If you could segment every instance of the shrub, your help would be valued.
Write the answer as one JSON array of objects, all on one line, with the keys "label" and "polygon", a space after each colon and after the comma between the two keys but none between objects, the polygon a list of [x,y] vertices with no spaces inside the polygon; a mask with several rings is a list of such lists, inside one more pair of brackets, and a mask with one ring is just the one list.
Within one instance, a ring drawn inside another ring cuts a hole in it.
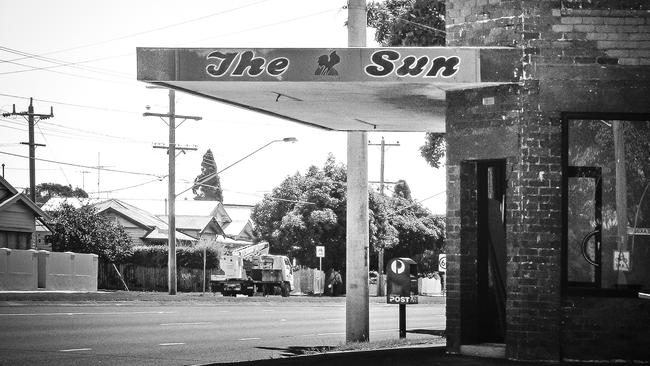
[{"label": "shrub", "polygon": [[[147,267],[163,267],[167,266],[168,260],[168,246],[164,245],[153,245],[149,246],[134,246],[132,254],[123,261],[125,263],[130,263]],[[181,267],[197,269],[203,268],[203,258],[204,246],[191,246],[193,247],[177,246],[176,252],[177,267]],[[218,253],[216,248],[211,246],[206,246],[206,268],[213,268],[218,267],[219,261]]]}]

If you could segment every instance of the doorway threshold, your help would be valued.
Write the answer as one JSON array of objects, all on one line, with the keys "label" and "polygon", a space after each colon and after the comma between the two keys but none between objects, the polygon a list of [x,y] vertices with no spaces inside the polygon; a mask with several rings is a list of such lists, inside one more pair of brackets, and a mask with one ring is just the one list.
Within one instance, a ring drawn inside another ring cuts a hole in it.
[{"label": "doorway threshold", "polygon": [[462,355],[479,357],[492,358],[505,358],[505,343],[481,343],[483,344],[461,345],[460,348],[460,354]]}]

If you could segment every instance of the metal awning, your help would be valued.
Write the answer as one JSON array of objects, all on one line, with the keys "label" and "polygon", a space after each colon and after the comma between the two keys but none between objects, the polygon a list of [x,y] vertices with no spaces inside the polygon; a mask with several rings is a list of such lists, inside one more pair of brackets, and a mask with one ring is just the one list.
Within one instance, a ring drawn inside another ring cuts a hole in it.
[{"label": "metal awning", "polygon": [[515,82],[517,78],[517,66],[520,62],[520,53],[512,48],[429,47],[423,48],[253,49],[187,48],[137,48],[138,80],[163,86],[274,116],[331,130],[348,131],[419,131],[445,132],[446,92],[453,89],[464,89]]}]

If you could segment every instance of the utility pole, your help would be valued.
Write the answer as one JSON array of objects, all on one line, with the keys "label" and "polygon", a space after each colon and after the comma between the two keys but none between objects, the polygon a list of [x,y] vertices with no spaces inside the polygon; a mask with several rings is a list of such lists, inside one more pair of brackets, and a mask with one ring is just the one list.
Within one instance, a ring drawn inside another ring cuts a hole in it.
[{"label": "utility pole", "polygon": [[20,144],[29,145],[29,159],[30,181],[30,199],[35,203],[35,151],[37,146],[46,146],[43,144],[34,143],[34,126],[38,121],[48,119],[53,117],[53,106],[49,114],[40,114],[34,113],[33,98],[30,98],[30,103],[27,112],[18,112],[17,114],[15,104],[13,106],[13,111],[10,113],[2,113],[3,117],[16,116],[22,116],[27,118],[28,126],[29,142],[22,142]]},{"label": "utility pole", "polygon": [[[346,342],[369,342],[369,302],[368,279],[369,231],[368,222],[369,218],[368,209],[368,162],[367,131],[347,131],[347,156],[348,168],[346,217],[347,221],[346,244]],[[367,16],[366,0],[348,0],[348,47],[366,47],[366,38]]]},{"label": "utility pole", "polygon": [[[389,144],[385,143],[383,135],[379,144],[368,143],[369,146],[380,146],[381,150],[380,169],[380,193],[383,197],[384,193],[384,188],[386,184],[384,174],[385,168],[385,150],[386,146],[400,146],[399,141],[395,143]],[[378,286],[377,292],[377,296],[385,296],[383,289],[384,285],[384,281],[383,277],[384,273],[384,248],[380,247],[378,253],[378,271],[379,273],[377,286]]]},{"label": "utility pole", "polygon": [[83,170],[79,172],[82,174],[82,188],[85,192],[85,174],[91,173],[89,172],[91,171]]},{"label": "utility pole", "polygon": [[[161,118],[165,117],[168,118],[168,125],[169,129],[168,158],[169,173],[168,178],[168,246],[168,289],[170,295],[175,295],[177,291],[176,260],[176,240],[175,209],[175,166],[176,150],[175,133],[176,129],[187,119],[196,120],[201,120],[201,117],[176,115],[175,110],[175,90],[169,88],[169,113],[165,114],[151,113],[147,112],[143,113],[143,117],[156,116]],[[177,127],[176,123],[176,118],[182,118],[183,120]]]}]

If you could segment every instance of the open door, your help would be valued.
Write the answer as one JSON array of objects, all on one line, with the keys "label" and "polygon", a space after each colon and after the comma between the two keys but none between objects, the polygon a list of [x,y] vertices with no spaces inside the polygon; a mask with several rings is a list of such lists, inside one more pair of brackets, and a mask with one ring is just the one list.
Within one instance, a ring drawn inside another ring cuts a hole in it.
[{"label": "open door", "polygon": [[504,343],[506,325],[505,312],[506,290],[506,244],[505,223],[506,163],[504,159],[499,161],[479,161],[477,167],[478,235],[477,242],[478,246],[477,256],[478,302],[478,342]]}]

